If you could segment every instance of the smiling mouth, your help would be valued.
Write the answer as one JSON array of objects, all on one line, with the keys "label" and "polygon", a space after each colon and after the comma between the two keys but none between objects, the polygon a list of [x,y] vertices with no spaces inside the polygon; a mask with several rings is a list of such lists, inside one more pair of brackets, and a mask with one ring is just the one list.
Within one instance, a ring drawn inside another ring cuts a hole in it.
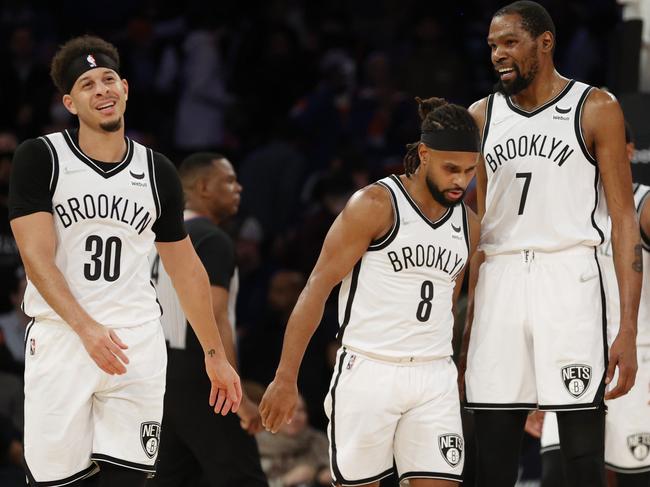
[{"label": "smiling mouth", "polygon": [[116,106],[116,102],[112,101],[113,102],[108,102],[97,107],[97,110],[102,111],[108,110]]},{"label": "smiling mouth", "polygon": [[509,75],[516,73],[516,71],[514,67],[509,67],[507,68],[500,68],[496,69],[496,71],[500,78],[506,78],[513,77]]}]

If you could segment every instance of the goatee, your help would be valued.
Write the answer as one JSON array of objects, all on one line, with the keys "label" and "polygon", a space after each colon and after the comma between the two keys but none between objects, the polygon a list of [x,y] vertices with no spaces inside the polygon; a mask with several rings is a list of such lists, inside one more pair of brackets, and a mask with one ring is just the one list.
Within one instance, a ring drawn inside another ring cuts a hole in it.
[{"label": "goatee", "polygon": [[501,93],[507,96],[512,96],[516,95],[528,87],[534,79],[538,71],[538,64],[535,62],[531,68],[527,76],[522,76],[519,69],[516,65],[513,68],[516,75],[515,79],[507,83],[503,82],[500,77],[494,87],[494,91]]},{"label": "goatee", "polygon": [[107,132],[115,132],[121,129],[122,125],[122,119],[121,117],[118,119],[113,121],[100,123],[100,128]]},{"label": "goatee", "polygon": [[444,192],[437,187],[433,181],[432,181],[426,176],[425,180],[430,193],[436,202],[440,204],[441,206],[449,208],[453,207],[457,205],[462,201],[466,191],[463,190],[463,195],[456,200],[450,200],[445,196]]}]

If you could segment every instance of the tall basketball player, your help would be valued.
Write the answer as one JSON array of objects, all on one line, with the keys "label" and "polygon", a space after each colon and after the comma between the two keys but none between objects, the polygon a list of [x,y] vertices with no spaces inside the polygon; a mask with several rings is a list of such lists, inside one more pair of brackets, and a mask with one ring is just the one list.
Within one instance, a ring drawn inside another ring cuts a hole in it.
[{"label": "tall basketball player", "polygon": [[455,364],[451,361],[452,347],[453,307],[463,279],[465,265],[478,242],[478,219],[461,201],[476,168],[478,151],[478,129],[467,109],[433,98],[420,102],[421,141],[410,145],[405,161],[406,175],[387,177],[355,193],[329,230],[317,263],[289,319],[279,367],[259,406],[264,426],[274,432],[293,415],[297,396],[296,378],[307,345],[322,316],[324,304],[332,288],[342,281],[339,299],[340,335],[342,342],[325,407],[328,418],[332,474],[338,486],[378,486],[380,479],[392,473],[394,460],[400,480],[409,479],[411,487],[457,486],[463,468],[463,443]]},{"label": "tall basketball player", "polygon": [[[487,39],[498,80],[497,91],[470,108],[482,131],[482,159],[477,172],[479,215],[482,219],[480,248],[485,255],[474,294],[474,316],[467,358],[466,386],[467,406],[475,411],[478,456],[477,475],[480,486],[513,486],[516,479],[519,447],[528,410],[537,409],[557,411],[563,456],[571,486],[604,486],[604,390],[618,368],[617,384],[606,394],[610,399],[624,394],[633,386],[636,370],[636,326],[642,274],[641,245],[631,188],[631,175],[625,152],[624,123],[620,106],[609,94],[558,74],[553,63],[555,28],[546,10],[535,2],[519,1],[500,9],[493,17]],[[606,337],[606,308],[601,274],[595,253],[607,233],[607,210],[611,213],[613,251],[621,298],[620,332],[608,352]]]},{"label": "tall basketball player", "polygon": [[26,333],[24,452],[30,486],[79,485],[101,465],[101,474],[92,481],[100,486],[143,486],[148,473],[153,473],[158,449],[165,383],[166,353],[155,292],[149,280],[148,253],[155,244],[205,352],[205,367],[211,381],[210,404],[222,415],[238,407],[241,396],[239,378],[227,360],[212,314],[209,281],[182,224],[183,194],[174,167],[167,158],[123,136],[128,83],[119,76],[119,56],[114,46],[98,38],[85,36],[70,40],[56,52],[50,71],[67,110],[78,117],[80,129],[51,134],[24,142],[16,151],[10,185],[10,212],[11,224],[29,280],[24,301],[25,312],[34,318]]}]

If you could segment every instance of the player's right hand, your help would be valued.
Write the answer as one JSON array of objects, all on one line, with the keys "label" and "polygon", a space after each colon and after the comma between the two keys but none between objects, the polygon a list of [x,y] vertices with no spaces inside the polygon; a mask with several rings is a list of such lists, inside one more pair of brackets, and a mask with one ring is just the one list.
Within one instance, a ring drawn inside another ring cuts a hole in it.
[{"label": "player's right hand", "polygon": [[79,335],[86,350],[98,367],[108,374],[113,375],[120,375],[126,372],[125,364],[130,363],[123,351],[129,347],[121,341],[114,330],[95,322],[90,324],[86,325]]},{"label": "player's right hand", "polygon": [[266,390],[259,407],[262,420],[262,424],[266,430],[276,434],[283,423],[289,423],[293,417],[298,398],[298,391],[296,382],[288,380],[279,379],[276,377],[269,385]]},{"label": "player's right hand", "polygon": [[535,438],[541,438],[543,425],[545,416],[545,411],[536,410],[529,413],[524,428],[525,432]]}]

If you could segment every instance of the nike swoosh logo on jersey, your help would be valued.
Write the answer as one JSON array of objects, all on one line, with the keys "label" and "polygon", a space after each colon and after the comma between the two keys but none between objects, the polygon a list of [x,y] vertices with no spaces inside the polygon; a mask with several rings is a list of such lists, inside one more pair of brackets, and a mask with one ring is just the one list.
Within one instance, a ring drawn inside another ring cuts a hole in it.
[{"label": "nike swoosh logo on jersey", "polygon": [[452,224],[451,225],[452,229],[457,233],[458,233],[462,230],[461,229],[459,225],[458,227]]},{"label": "nike swoosh logo on jersey", "polygon": [[412,223],[417,220],[410,220],[402,219],[401,222],[403,225],[408,225]]},{"label": "nike swoosh logo on jersey", "polygon": [[579,279],[581,283],[582,282],[586,282],[598,277],[598,274],[583,274],[585,275],[581,275]]},{"label": "nike swoosh logo on jersey", "polygon": [[130,171],[129,171],[131,176],[134,178],[139,180],[144,178],[145,175],[144,172],[140,174],[135,174],[134,172]]},{"label": "nike swoosh logo on jersey", "polygon": [[560,106],[555,106],[555,109],[558,113],[562,114],[566,114],[570,112],[572,108],[570,107],[565,109],[563,108],[558,107]]}]

